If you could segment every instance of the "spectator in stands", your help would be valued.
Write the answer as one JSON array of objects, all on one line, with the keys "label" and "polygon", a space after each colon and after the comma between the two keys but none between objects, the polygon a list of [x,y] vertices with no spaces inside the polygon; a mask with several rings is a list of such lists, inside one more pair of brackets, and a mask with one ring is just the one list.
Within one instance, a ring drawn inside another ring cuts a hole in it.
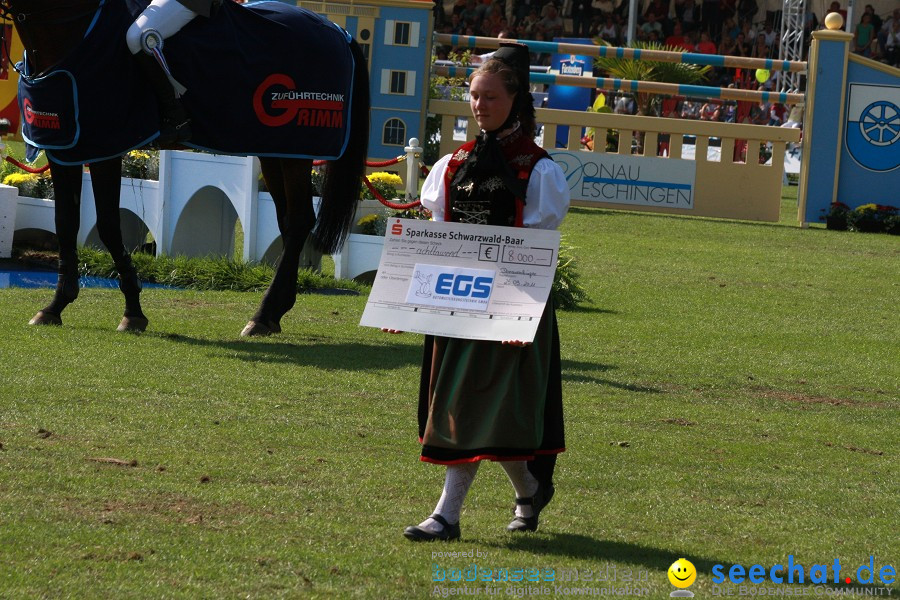
[{"label": "spectator in stands", "polygon": [[771,21],[766,21],[763,33],[761,34],[765,36],[765,41],[767,46],[772,50],[777,49],[779,42],[779,37],[778,33],[773,30],[773,25]]},{"label": "spectator in stands", "polygon": [[682,105],[681,118],[695,120],[699,119],[699,113],[700,105],[696,102],[689,100],[685,100]]},{"label": "spectator in stands", "polygon": [[460,18],[459,13],[453,13],[450,18],[450,33],[452,34],[459,35],[464,33],[465,26],[464,22]]},{"label": "spectator in stands", "polygon": [[729,17],[723,22],[722,33],[722,38],[723,40],[727,37],[733,40],[737,38],[737,34],[741,32],[741,28],[739,27],[735,18],[733,17]]},{"label": "spectator in stands", "polygon": [[883,61],[891,66],[900,67],[900,18],[895,17],[892,21],[890,30],[886,33],[884,48],[884,57]]},{"label": "spectator in stands", "polygon": [[522,25],[524,25],[527,36],[529,39],[533,39],[533,37],[536,33],[538,24],[540,20],[536,8],[531,8],[522,21]]},{"label": "spectator in stands", "polygon": [[626,114],[633,115],[636,111],[636,106],[632,97],[627,94],[622,94],[616,102],[614,109],[614,114]]},{"label": "spectator in stands", "polygon": [[465,6],[459,14],[461,20],[462,20],[466,27],[475,27],[479,22],[480,24],[479,14],[475,0],[466,0]]},{"label": "spectator in stands", "polygon": [[793,105],[789,105],[790,107],[787,118],[781,127],[794,128],[802,128],[803,114],[803,103],[798,103]]},{"label": "spectator in stands", "polygon": [[546,40],[551,41],[556,37],[562,37],[564,28],[563,20],[559,15],[555,4],[551,2],[545,8],[546,12],[546,16],[539,21],[536,28],[543,34]]},{"label": "spectator in stands", "polygon": [[606,15],[604,23],[598,32],[599,36],[604,40],[612,45],[616,46],[620,44],[619,30],[613,20],[613,16],[611,15]]},{"label": "spectator in stands", "polygon": [[773,103],[770,105],[769,120],[768,125],[773,126],[781,126],[785,119],[786,109],[784,105],[779,103]]},{"label": "spectator in stands", "polygon": [[847,26],[846,19],[847,21],[847,11],[841,8],[839,2],[836,0],[831,3],[829,9],[826,14],[826,15],[833,12],[837,12],[843,17],[844,23],[841,28],[841,30],[846,30]]},{"label": "spectator in stands", "polygon": [[657,19],[656,13],[648,12],[646,16],[646,21],[641,25],[641,29],[646,36],[652,31],[656,31],[658,37],[662,37],[662,24]]},{"label": "spectator in stands", "polygon": [[720,110],[719,105],[709,101],[707,101],[701,107],[699,115],[700,120],[707,121],[720,121]]},{"label": "spectator in stands", "polygon": [[732,56],[735,55],[736,40],[723,32],[717,53],[720,55],[728,55]]},{"label": "spectator in stands", "polygon": [[676,21],[673,27],[672,35],[668,36],[665,41],[666,46],[677,47],[684,51],[689,52],[693,50],[686,36],[684,36],[681,23]]},{"label": "spectator in stands", "polygon": [[886,18],[878,32],[878,43],[880,48],[885,49],[887,48],[887,37],[894,23],[900,22],[900,8],[898,8],[893,10],[892,17]]},{"label": "spectator in stands", "polygon": [[756,30],[753,26],[751,21],[747,20],[743,20],[741,23],[741,30],[747,43],[752,45],[753,41],[757,39],[757,34]]},{"label": "spectator in stands", "polygon": [[729,101],[721,108],[720,113],[720,121],[732,123],[735,122],[736,114],[736,103]]},{"label": "spectator in stands", "polygon": [[872,48],[875,37],[875,32],[874,27],[871,22],[871,15],[868,13],[863,13],[861,20],[855,29],[853,39],[853,52],[869,58],[872,54]]},{"label": "spectator in stands", "polygon": [[757,36],[757,40],[751,52],[751,57],[758,58],[771,58],[771,50],[765,41],[765,34],[761,33]]},{"label": "spectator in stands", "polygon": [[700,35],[700,42],[696,46],[696,52],[706,54],[716,54],[717,50],[716,45],[711,41],[709,33],[703,31]]},{"label": "spectator in stands", "polygon": [[751,53],[752,48],[745,38],[743,32],[738,34],[733,47],[732,55],[737,56],[749,57]]},{"label": "spectator in stands", "polygon": [[864,14],[870,14],[871,22],[874,28],[875,32],[879,32],[883,24],[882,20],[875,11],[874,7],[870,4],[867,4],[864,10]]}]

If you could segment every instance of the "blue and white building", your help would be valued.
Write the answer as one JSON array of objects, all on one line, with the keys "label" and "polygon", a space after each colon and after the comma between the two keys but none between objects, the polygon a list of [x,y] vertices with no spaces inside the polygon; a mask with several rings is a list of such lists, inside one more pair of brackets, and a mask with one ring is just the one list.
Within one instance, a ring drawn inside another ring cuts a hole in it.
[{"label": "blue and white building", "polygon": [[431,67],[433,4],[430,0],[367,0],[363,2],[321,2],[298,0],[297,5],[322,15],[346,29],[361,45],[368,59],[371,87],[371,123],[368,157],[372,159],[389,159],[401,155],[410,138],[424,139],[427,101],[426,91]]}]

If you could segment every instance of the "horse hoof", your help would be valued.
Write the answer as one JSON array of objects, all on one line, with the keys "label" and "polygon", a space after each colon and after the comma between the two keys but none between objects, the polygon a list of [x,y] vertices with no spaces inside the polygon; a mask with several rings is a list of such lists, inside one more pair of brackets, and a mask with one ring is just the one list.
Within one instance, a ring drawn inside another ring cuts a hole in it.
[{"label": "horse hoof", "polygon": [[146,329],[149,322],[147,318],[141,317],[123,317],[116,331],[122,332],[143,333]]},{"label": "horse hoof", "polygon": [[56,314],[43,311],[39,311],[29,322],[29,325],[53,325],[60,326],[63,324],[60,316]]},{"label": "horse hoof", "polygon": [[272,322],[264,323],[252,320],[247,323],[240,335],[242,337],[261,337],[282,332],[279,324]]}]

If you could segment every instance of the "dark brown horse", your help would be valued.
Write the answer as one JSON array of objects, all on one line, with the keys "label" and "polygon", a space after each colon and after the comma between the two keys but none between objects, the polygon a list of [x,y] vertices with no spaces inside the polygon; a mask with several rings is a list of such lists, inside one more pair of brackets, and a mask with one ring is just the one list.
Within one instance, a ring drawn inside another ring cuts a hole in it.
[{"label": "dark brown horse", "polygon": [[[260,157],[262,173],[274,200],[283,246],[274,277],[260,306],[240,335],[265,335],[281,331],[280,320],[295,304],[299,258],[306,239],[311,233],[314,246],[325,253],[335,252],[345,240],[352,222],[365,165],[369,125],[369,83],[365,57],[354,39],[348,44],[355,66],[352,77],[353,95],[347,118],[350,128],[342,155],[326,165],[322,193],[322,203],[317,217],[312,204],[311,158]],[[30,73],[37,76],[50,72],[80,45],[105,0],[0,0],[0,11],[13,22],[24,44]],[[125,311],[119,331],[143,331],[149,323],[140,306],[141,286],[130,257],[124,246],[120,228],[119,199],[122,157],[93,161],[89,165],[97,212],[97,225],[100,238],[112,256],[119,275],[120,288],[125,297]],[[62,164],[48,153],[56,203],[55,220],[59,246],[58,284],[52,301],[31,320],[32,324],[61,324],[62,310],[77,297],[79,291],[76,237],[78,231],[82,165]]]}]

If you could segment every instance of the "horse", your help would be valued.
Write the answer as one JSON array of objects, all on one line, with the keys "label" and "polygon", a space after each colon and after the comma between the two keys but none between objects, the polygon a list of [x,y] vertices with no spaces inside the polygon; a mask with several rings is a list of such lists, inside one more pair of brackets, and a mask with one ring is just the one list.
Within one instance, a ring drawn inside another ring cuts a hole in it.
[{"label": "horse", "polygon": [[[304,70],[295,77],[279,73],[246,73],[246,78],[263,78],[251,97],[233,100],[243,102],[231,115],[246,114],[261,121],[266,133],[248,149],[241,146],[243,132],[239,129],[223,140],[220,127],[208,126],[205,140],[202,124],[193,123],[194,136],[186,146],[225,153],[259,156],[262,174],[274,201],[283,247],[272,282],[240,336],[268,335],[281,332],[280,319],[294,306],[300,255],[307,238],[324,254],[337,251],[349,234],[364,172],[369,130],[369,87],[367,61],[358,43],[337,26],[306,10],[279,3],[266,3],[265,17],[304,24],[310,31],[295,31],[281,23],[269,24],[253,8],[226,1],[211,18],[199,17],[165,42],[175,50],[166,54],[174,76],[205,72],[222,56],[218,49],[212,52],[202,43],[238,35],[256,46],[234,50],[240,58],[274,43],[272,33],[292,36],[279,47],[292,48],[314,34],[330,68],[291,59],[291,68]],[[149,0],[0,0],[0,14],[12,20],[27,52],[20,66],[20,104],[26,120],[55,119],[50,125],[74,132],[62,143],[45,145],[55,194],[55,221],[59,247],[58,281],[52,301],[31,319],[31,325],[62,325],[61,311],[78,297],[77,238],[82,167],[89,162],[100,239],[113,257],[126,307],[118,331],[143,332],[149,324],[140,304],[141,284],[121,236],[119,202],[122,154],[154,140],[160,126],[152,93],[137,75],[127,76],[130,57],[124,44],[126,28]],[[320,153],[314,145],[317,133],[300,136],[300,106],[316,105],[315,101],[298,104],[292,82],[323,76],[334,70],[352,87],[350,102],[334,103],[344,96],[332,93],[323,104],[332,110],[315,124],[325,127],[347,124],[343,134],[335,133],[330,146]],[[90,78],[102,68],[90,64],[71,101],[78,108],[40,111],[23,90],[23,86],[60,80],[62,93],[44,93],[45,102],[69,94],[70,81],[58,73],[69,73],[82,53],[110,55],[120,71],[113,82]],[[118,105],[106,98],[128,79],[134,89],[111,128],[88,115],[94,104],[85,99],[89,91],[101,97],[103,119]],[[207,113],[206,84],[191,85],[188,80],[188,93],[182,98],[193,118]],[[318,215],[313,207],[312,158],[326,158]],[[258,36],[249,30],[225,35],[204,32],[213,26],[242,27],[260,22],[268,29]],[[134,130],[120,148],[105,145],[114,131]],[[268,147],[277,129],[281,148]],[[201,51],[189,47],[194,39],[200,39]],[[81,150],[92,139],[98,150]],[[134,122],[154,118],[150,126]],[[234,128],[244,123],[235,115]],[[102,25],[108,29],[101,34],[95,30]],[[266,68],[261,61],[253,70]]]}]

